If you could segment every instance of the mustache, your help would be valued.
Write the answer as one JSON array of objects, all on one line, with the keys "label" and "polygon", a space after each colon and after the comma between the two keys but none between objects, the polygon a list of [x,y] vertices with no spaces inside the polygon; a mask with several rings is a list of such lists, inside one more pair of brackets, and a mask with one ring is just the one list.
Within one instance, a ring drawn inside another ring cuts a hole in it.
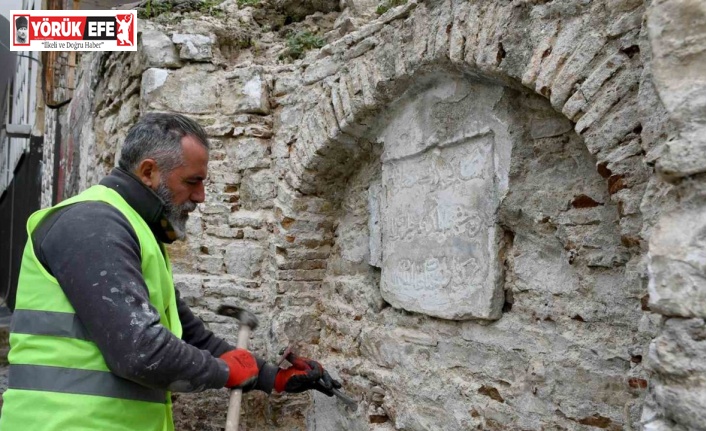
[{"label": "mustache", "polygon": [[187,213],[193,212],[197,207],[197,203],[189,200],[179,205],[174,204],[173,199],[173,194],[164,183],[158,185],[156,193],[162,200],[165,208],[165,212],[167,215],[171,215],[175,217],[179,217]]},{"label": "mustache", "polygon": [[178,207],[183,212],[193,212],[197,207],[197,203],[196,203],[192,201],[188,201]]}]

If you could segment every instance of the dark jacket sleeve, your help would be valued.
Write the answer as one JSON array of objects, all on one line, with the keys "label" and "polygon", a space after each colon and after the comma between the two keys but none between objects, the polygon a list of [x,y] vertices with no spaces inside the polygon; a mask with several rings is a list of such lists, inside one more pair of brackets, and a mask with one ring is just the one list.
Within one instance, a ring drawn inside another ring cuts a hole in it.
[{"label": "dark jacket sleeve", "polygon": [[219,357],[224,353],[235,348],[224,340],[216,336],[209,330],[205,326],[202,320],[194,315],[188,306],[181,300],[179,291],[177,289],[177,304],[179,317],[181,322],[183,331],[182,338],[185,342],[202,350],[207,350],[215,357]]},{"label": "dark jacket sleeve", "polygon": [[[216,336],[206,328],[202,320],[194,315],[188,306],[181,299],[177,289],[177,302],[180,320],[182,324],[183,332],[182,339],[188,343],[200,349],[207,350],[214,356],[219,357],[224,353],[235,348],[224,340]],[[262,358],[255,356],[260,371],[257,382],[254,388],[269,393],[272,391],[276,374],[278,370],[276,366],[266,363]]]},{"label": "dark jacket sleeve", "polygon": [[187,320],[186,328],[207,351],[191,345],[175,336],[161,324],[158,312],[150,303],[148,291],[142,275],[139,242],[130,224],[118,210],[106,204],[97,202],[86,202],[73,205],[49,216],[33,234],[34,248],[40,261],[58,281],[91,339],[97,344],[109,368],[114,374],[146,386],[181,392],[190,392],[223,387],[229,375],[228,366],[221,360],[213,357],[207,348],[223,349],[212,335],[195,335],[195,326]]}]

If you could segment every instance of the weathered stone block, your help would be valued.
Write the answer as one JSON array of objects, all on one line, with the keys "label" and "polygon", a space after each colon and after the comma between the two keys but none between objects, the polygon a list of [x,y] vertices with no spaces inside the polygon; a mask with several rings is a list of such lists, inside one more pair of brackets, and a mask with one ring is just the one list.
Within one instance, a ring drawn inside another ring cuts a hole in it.
[{"label": "weathered stone block", "polygon": [[234,242],[226,247],[224,260],[227,273],[239,277],[249,279],[256,279],[260,274],[262,263],[264,256],[264,248],[256,243],[246,242]]},{"label": "weathered stone block", "polygon": [[254,172],[246,172],[243,177],[242,186],[240,194],[240,199],[245,209],[270,208],[273,206],[273,200],[276,195],[276,189],[274,179],[270,170],[261,170]]},{"label": "weathered stone block", "polygon": [[663,178],[670,179],[680,178],[685,176],[698,174],[706,170],[706,159],[703,158],[706,153],[706,141],[702,140],[699,136],[703,136],[705,132],[693,133],[693,139],[684,138],[665,143],[665,148],[657,162],[657,169]]},{"label": "weathered stone block", "polygon": [[269,149],[269,143],[267,140],[255,138],[243,138],[232,142],[227,148],[229,156],[233,162],[234,167],[238,170],[257,168],[264,168],[270,166]]},{"label": "weathered stone block", "polygon": [[643,426],[643,431],[687,431],[684,427],[676,426],[671,421],[656,419],[657,420],[652,420]]},{"label": "weathered stone block", "polygon": [[223,204],[217,203],[213,203],[209,202],[204,205],[201,209],[202,214],[207,215],[221,214],[225,214],[229,213],[229,207]]},{"label": "weathered stone block", "polygon": [[227,185],[238,185],[241,181],[241,176],[237,173],[235,168],[230,160],[223,161],[209,161],[209,178],[213,183]]},{"label": "weathered stone block", "polygon": [[251,113],[262,114],[268,114],[270,110],[268,98],[268,88],[267,84],[259,74],[246,74],[242,76],[235,76],[228,78],[223,90],[221,101],[222,112],[226,114]]},{"label": "weathered stone block", "polygon": [[186,233],[190,236],[195,237],[200,237],[203,233],[203,227],[202,218],[200,213],[192,213],[187,221],[186,226]]},{"label": "weathered stone block", "polygon": [[274,339],[278,340],[283,346],[288,342],[293,341],[308,343],[310,340],[319,339],[321,330],[321,321],[318,316],[314,316],[305,310],[291,308],[278,313],[277,319],[273,320],[271,329]]},{"label": "weathered stone block", "polygon": [[649,355],[649,365],[651,369],[658,371],[664,376],[683,377],[695,372],[702,376],[706,371],[706,362],[699,359],[706,356],[706,324],[702,318],[689,319],[671,318],[666,321],[659,337],[654,340],[650,346]]},{"label": "weathered stone block", "polygon": [[244,235],[244,239],[248,239],[258,241],[265,241],[270,235],[269,231],[254,229],[246,228],[242,230]]},{"label": "weathered stone block", "polygon": [[268,214],[261,212],[257,212],[239,211],[229,215],[228,222],[230,226],[239,228],[248,227],[258,229],[260,229],[266,221]]},{"label": "weathered stone block", "polygon": [[146,29],[139,33],[138,47],[140,54],[140,58],[145,68],[173,68],[180,67],[181,63],[175,47],[167,35],[159,31],[151,29]]},{"label": "weathered stone block", "polygon": [[303,281],[318,281],[323,279],[326,274],[326,270],[281,270],[277,272],[277,278],[280,280]]},{"label": "weathered stone block", "polygon": [[227,226],[219,225],[217,226],[209,226],[206,230],[205,234],[221,238],[225,238],[232,239],[230,238],[238,239],[242,239],[244,236],[242,229],[236,229],[230,228]]},{"label": "weathered stone block", "polygon": [[703,377],[706,373],[706,363],[702,360],[706,352],[706,326],[703,319],[683,319],[673,318],[666,321],[661,335],[651,343],[649,354],[649,365],[651,369],[657,371],[663,378],[654,385],[654,395],[657,401],[670,417],[680,417],[680,423],[690,429],[699,429],[706,421],[706,412],[703,408],[706,403],[706,381]]},{"label": "weathered stone block", "polygon": [[222,118],[216,118],[211,121],[207,123],[202,123],[206,132],[210,136],[224,136],[228,135],[232,133],[234,128],[231,121],[227,121]]},{"label": "weathered stone block", "polygon": [[331,57],[326,57],[309,66],[304,74],[304,84],[308,85],[318,81],[337,72],[340,66],[340,63]]},{"label": "weathered stone block", "polygon": [[387,163],[383,168],[383,181],[386,191],[385,214],[383,218],[383,295],[392,299],[404,308],[422,310],[444,318],[497,317],[484,296],[484,291],[494,292],[495,276],[493,254],[495,229],[489,215],[493,213],[492,202],[487,200],[494,194],[493,140],[487,137],[469,141],[451,148],[437,149],[436,153],[414,159]]},{"label": "weathered stone block", "polygon": [[223,264],[223,257],[217,256],[202,255],[198,257],[198,269],[209,274],[222,274]]},{"label": "weathered stone block", "polygon": [[649,247],[649,280],[650,308],[665,315],[706,318],[706,248],[703,243],[703,232],[706,232],[706,207],[702,206],[696,208],[678,211],[663,216],[652,231]]},{"label": "weathered stone block", "polygon": [[150,99],[152,93],[158,90],[163,86],[170,74],[169,70],[157,68],[150,68],[143,73],[142,78],[141,85],[142,99],[146,101]]},{"label": "weathered stone block", "polygon": [[180,46],[180,50],[179,55],[181,59],[197,61],[210,61],[213,56],[212,48],[215,41],[213,36],[209,36],[198,34],[185,34],[177,33],[172,35],[172,41],[176,44]]},{"label": "weathered stone block", "polygon": [[682,139],[669,143],[669,149],[658,161],[657,167],[664,176],[670,178],[677,178],[706,171],[706,126],[703,120],[706,109],[706,44],[706,3],[700,0],[684,0],[666,1],[653,1],[648,10],[647,26],[653,53],[652,69],[656,88],[672,120],[678,124]]},{"label": "weathered stone block", "polygon": [[186,67],[173,72],[162,69],[149,69],[143,73],[142,84],[142,96],[143,110],[153,110],[172,111],[190,114],[204,114],[213,112],[217,109],[219,89],[219,78],[216,74],[210,73],[206,70],[192,67]]},{"label": "weathered stone block", "polygon": [[[503,295],[499,278],[502,273],[502,265],[497,258],[499,251],[498,229],[494,220],[498,205],[497,197],[500,192],[496,176],[506,176],[498,164],[504,163],[507,142],[487,127],[492,124],[502,130],[487,110],[491,100],[498,97],[497,87],[473,86],[451,79],[424,90],[414,98],[418,101],[403,105],[383,133],[385,147],[382,170],[382,267],[381,290],[383,298],[394,306],[447,319],[496,319],[500,317]],[[473,99],[463,96],[473,91]],[[417,112],[425,112],[424,117],[418,116]]]},{"label": "weathered stone block", "polygon": [[514,260],[514,269],[517,279],[516,284],[517,290],[528,291],[548,291],[555,295],[564,294],[575,290],[579,283],[579,278],[576,272],[569,263],[568,253],[561,246],[558,241],[553,244],[546,244],[541,242],[535,237],[528,235],[516,235],[514,245],[517,255]]}]

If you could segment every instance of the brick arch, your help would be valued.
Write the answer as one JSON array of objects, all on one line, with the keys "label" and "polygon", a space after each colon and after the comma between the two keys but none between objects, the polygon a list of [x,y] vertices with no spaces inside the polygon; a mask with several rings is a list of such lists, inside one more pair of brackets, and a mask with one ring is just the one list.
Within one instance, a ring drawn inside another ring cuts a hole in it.
[{"label": "brick arch", "polygon": [[[283,303],[293,303],[303,297],[316,301],[326,273],[327,260],[334,242],[337,195],[371,149],[366,137],[381,111],[399,98],[420,75],[439,70],[454,72],[543,96],[555,109],[574,123],[574,129],[596,160],[596,170],[606,180],[611,196],[619,209],[621,242],[636,254],[644,252],[645,245],[640,233],[642,226],[639,204],[648,177],[640,136],[641,124],[637,98],[642,67],[638,39],[643,11],[642,3],[628,0],[613,3],[617,11],[606,26],[591,7],[563,12],[551,9],[552,5],[512,4],[490,1],[473,4],[463,1],[448,1],[419,4],[413,1],[388,12],[376,21],[323,48],[303,76],[307,85],[301,91],[311,103],[306,108],[291,146],[276,204],[279,234],[275,240],[278,293],[284,298]],[[294,319],[312,313],[302,308]]]},{"label": "brick arch", "polygon": [[358,160],[369,148],[364,139],[377,114],[401,95],[418,74],[435,69],[449,69],[525,91],[530,90],[546,98],[554,109],[570,119],[592,155],[597,159],[597,172],[607,179],[609,189],[621,212],[622,242],[629,247],[645,246],[640,236],[641,222],[637,203],[647,177],[640,137],[642,128],[637,96],[642,67],[638,39],[644,7],[641,2],[626,0],[611,3],[611,12],[596,1],[584,7],[523,3],[446,1],[427,4],[411,1],[386,13],[377,20],[323,48],[317,59],[305,72],[306,91],[318,92],[319,97],[304,115],[291,150],[286,181],[293,189],[305,196],[330,196],[355,169]]},{"label": "brick arch", "polygon": [[596,171],[606,179],[611,196],[619,209],[621,242],[635,253],[643,253],[645,245],[640,233],[642,226],[639,204],[648,177],[640,139],[641,127],[637,96],[642,67],[638,40],[644,8],[641,1],[625,0],[612,2],[610,12],[597,1],[585,6],[562,9],[560,5],[522,3],[448,1],[421,3],[412,1],[387,12],[377,20],[323,48],[304,74],[305,87],[299,93],[312,102],[307,106],[290,148],[285,178],[276,202],[279,233],[277,241],[277,280],[284,284],[291,282],[320,283],[324,277],[327,257],[334,235],[336,197],[347,179],[357,168],[361,159],[370,152],[370,145],[365,139],[378,114],[403,94],[419,75],[440,69],[457,72],[524,91],[530,90],[546,98],[554,109],[572,121],[588,150],[597,160]]}]

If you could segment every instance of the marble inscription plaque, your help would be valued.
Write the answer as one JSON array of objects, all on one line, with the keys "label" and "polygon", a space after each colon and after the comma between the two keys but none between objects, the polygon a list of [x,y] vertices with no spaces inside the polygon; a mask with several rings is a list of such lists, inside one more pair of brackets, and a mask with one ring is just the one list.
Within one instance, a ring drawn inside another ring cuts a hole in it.
[{"label": "marble inscription plaque", "polygon": [[382,180],[384,199],[382,206],[382,221],[383,255],[381,289],[384,298],[394,306],[448,319],[499,318],[497,299],[497,249],[495,219],[498,198],[495,181],[494,140],[492,132],[448,144],[429,147],[418,153],[383,161]]}]

